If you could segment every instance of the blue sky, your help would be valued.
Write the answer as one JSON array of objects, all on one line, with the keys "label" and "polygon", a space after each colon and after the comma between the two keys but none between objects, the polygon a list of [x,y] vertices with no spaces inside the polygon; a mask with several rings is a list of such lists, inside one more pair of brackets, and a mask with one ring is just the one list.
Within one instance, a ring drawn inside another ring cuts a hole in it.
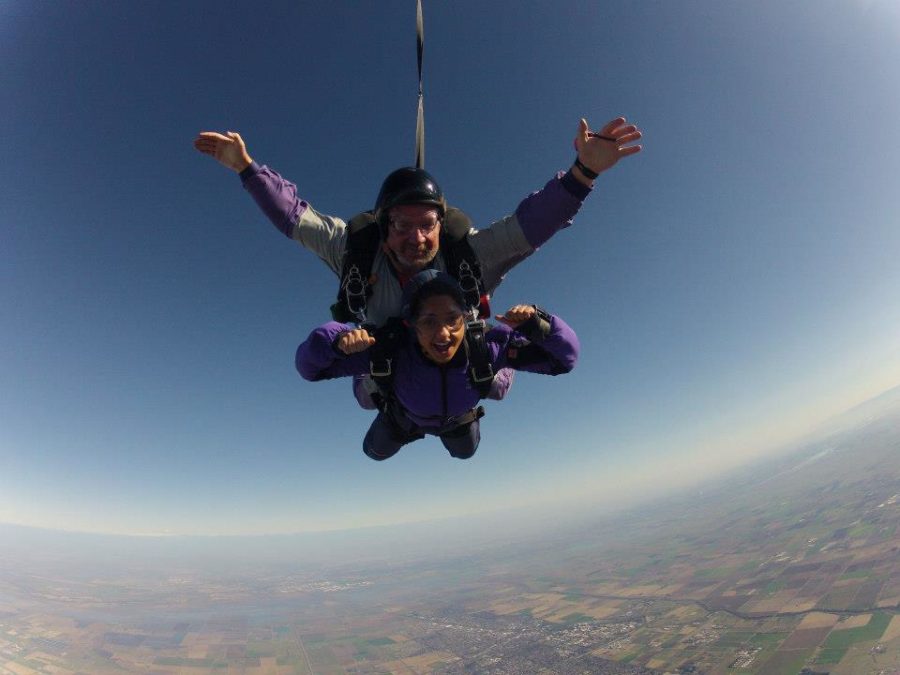
[{"label": "blue sky", "polygon": [[897,227],[900,130],[900,11],[892,1],[611,3],[425,2],[426,164],[454,203],[483,225],[512,211],[520,199],[571,163],[573,135],[582,116],[596,127],[620,113],[641,126],[644,150],[603,175],[573,226],[512,272],[494,298],[494,310],[533,301],[565,317],[580,334],[584,354],[576,371],[561,379],[522,375],[506,401],[489,405],[480,450],[471,462],[453,461],[434,438],[414,444],[381,465],[364,458],[359,447],[371,415],[354,407],[347,382],[306,383],[292,370],[295,346],[326,316],[337,281],[313,256],[274,231],[230,172],[192,150],[198,130],[238,130],[255,158],[290,178],[317,209],[346,217],[371,206],[383,175],[413,161],[416,91],[414,3],[39,3],[10,0],[0,4],[0,133],[7,153],[0,179],[0,522],[118,533],[263,533],[348,528],[574,499],[606,505],[687,484],[771,450],[816,422],[900,382],[900,232]]}]

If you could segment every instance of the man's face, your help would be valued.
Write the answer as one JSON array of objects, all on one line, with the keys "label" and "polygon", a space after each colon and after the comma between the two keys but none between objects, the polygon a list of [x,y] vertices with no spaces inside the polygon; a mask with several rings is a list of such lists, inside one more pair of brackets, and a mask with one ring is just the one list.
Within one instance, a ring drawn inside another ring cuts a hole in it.
[{"label": "man's face", "polygon": [[396,206],[391,209],[388,216],[387,239],[384,243],[405,271],[419,271],[425,268],[434,258],[438,252],[440,232],[441,228],[438,209],[430,205],[413,204]]}]

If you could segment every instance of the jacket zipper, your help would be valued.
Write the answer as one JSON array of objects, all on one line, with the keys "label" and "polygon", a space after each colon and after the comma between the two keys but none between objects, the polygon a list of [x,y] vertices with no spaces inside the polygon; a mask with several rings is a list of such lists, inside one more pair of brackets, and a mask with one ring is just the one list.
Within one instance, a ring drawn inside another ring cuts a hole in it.
[{"label": "jacket zipper", "polygon": [[442,423],[446,424],[448,420],[447,384],[446,369],[445,367],[440,367],[441,378],[442,382],[442,393],[443,419]]}]

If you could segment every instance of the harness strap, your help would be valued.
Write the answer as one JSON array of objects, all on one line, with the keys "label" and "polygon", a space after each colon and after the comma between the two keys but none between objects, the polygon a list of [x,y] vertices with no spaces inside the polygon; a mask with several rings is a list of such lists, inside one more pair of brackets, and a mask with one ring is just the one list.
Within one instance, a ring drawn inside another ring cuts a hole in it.
[{"label": "harness strap", "polygon": [[490,356],[485,337],[485,322],[480,319],[472,319],[466,323],[466,331],[464,343],[469,364],[468,371],[469,378],[474,388],[478,391],[481,398],[487,398],[494,376],[493,367],[491,363]]},{"label": "harness strap", "polygon": [[452,419],[450,424],[455,428],[467,424],[468,424],[485,416],[485,411],[483,406],[477,406],[469,411],[458,416]]},{"label": "harness strap", "polygon": [[371,379],[377,384],[379,392],[372,395],[372,399],[381,412],[385,412],[388,405],[393,398],[394,364],[394,358],[404,337],[406,329],[401,319],[391,318],[382,327],[369,330],[375,339],[375,344],[369,349],[370,359],[370,371]]},{"label": "harness strap", "polygon": [[489,296],[484,287],[481,264],[468,239],[468,235],[472,229],[472,223],[468,216],[457,208],[449,207],[442,223],[442,236],[441,249],[447,270],[458,282],[463,292],[467,308],[471,310],[477,309],[478,316],[483,319],[490,317]]},{"label": "harness strap", "polygon": [[368,211],[358,214],[349,221],[337,300],[331,307],[331,313],[334,320],[344,323],[355,322],[363,325],[367,320],[367,301],[373,292],[369,280],[374,261],[380,242],[380,235],[373,212]]},{"label": "harness strap", "polygon": [[[367,323],[367,301],[374,291],[369,282],[376,255],[381,246],[382,236],[373,211],[365,211],[348,220],[347,237],[336,302],[331,307],[332,318],[340,323]],[[442,223],[439,251],[449,274],[458,280],[463,290],[468,308],[478,308],[481,319],[490,317],[489,297],[484,288],[480,263],[468,240],[468,235],[472,228],[472,222],[464,212],[455,207],[448,207]]]}]

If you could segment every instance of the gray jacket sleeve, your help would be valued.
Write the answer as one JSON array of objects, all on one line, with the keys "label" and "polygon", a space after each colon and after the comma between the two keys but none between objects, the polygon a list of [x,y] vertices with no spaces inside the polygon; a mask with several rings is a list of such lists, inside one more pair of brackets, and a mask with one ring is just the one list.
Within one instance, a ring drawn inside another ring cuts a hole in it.
[{"label": "gray jacket sleeve", "polygon": [[298,198],[296,186],[266,166],[259,166],[255,162],[240,174],[242,183],[261,209],[280,232],[316,254],[336,275],[340,273],[346,241],[346,223],[341,219],[315,211],[305,200]]},{"label": "gray jacket sleeve", "polygon": [[472,232],[469,237],[472,248],[482,264],[482,275],[486,290],[492,294],[509,270],[530,255],[558,231],[570,225],[590,190],[569,174],[561,172],[538,191],[531,194],[520,203],[514,213],[496,222],[486,229]]}]

